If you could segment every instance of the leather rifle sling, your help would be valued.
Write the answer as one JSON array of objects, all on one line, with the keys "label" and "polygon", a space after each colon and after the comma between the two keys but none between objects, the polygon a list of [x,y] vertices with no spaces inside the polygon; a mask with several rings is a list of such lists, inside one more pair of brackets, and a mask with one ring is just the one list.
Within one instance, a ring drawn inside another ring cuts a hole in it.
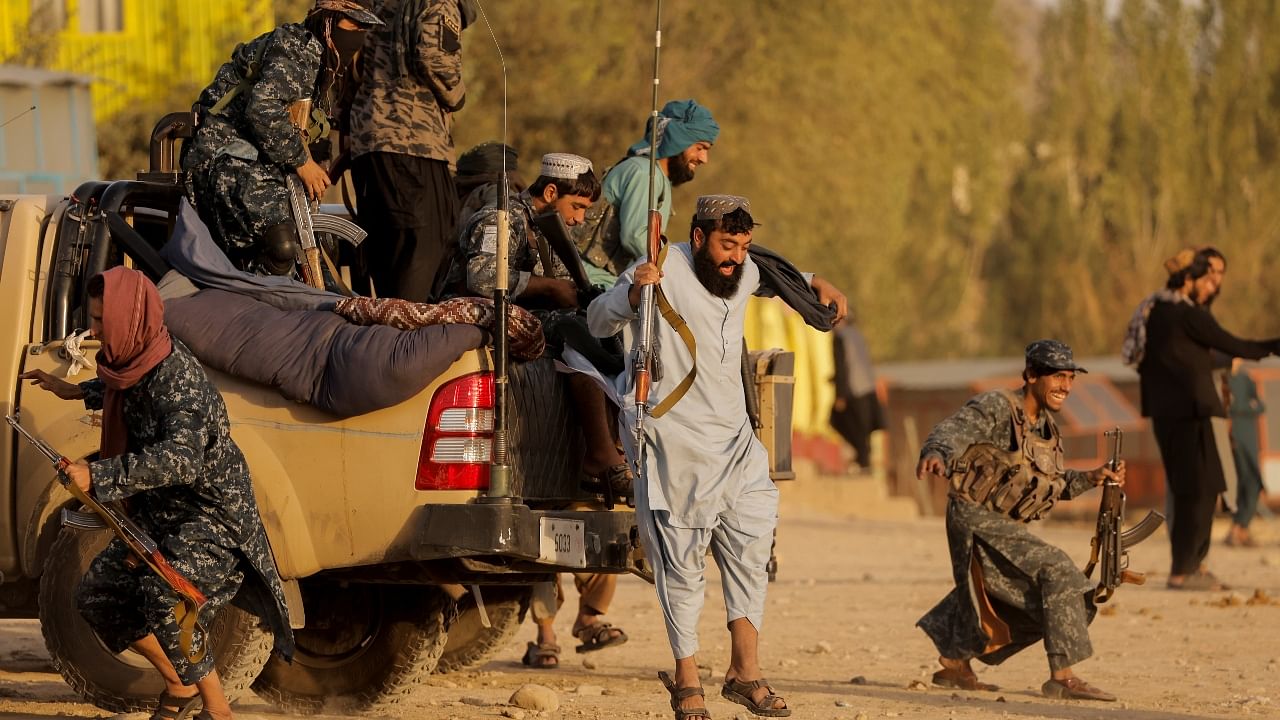
[{"label": "leather rifle sling", "polygon": [[[691,355],[691,367],[689,372],[673,390],[650,412],[650,417],[659,418],[672,408],[687,392],[695,380],[697,371],[696,362],[696,341],[684,318],[670,305],[660,284],[656,287],[655,301],[662,316],[681,338]],[[664,264],[669,246],[665,239],[658,254],[657,266],[660,271]]]},{"label": "leather rifle sling", "polygon": [[[204,627],[198,622],[199,610],[191,599],[183,597],[174,606],[173,613],[180,630],[179,635],[179,647],[183,655],[190,663],[197,663],[204,659],[207,652],[208,642],[208,636]],[[199,630],[201,638],[199,644],[195,644],[194,638],[195,630]]]}]

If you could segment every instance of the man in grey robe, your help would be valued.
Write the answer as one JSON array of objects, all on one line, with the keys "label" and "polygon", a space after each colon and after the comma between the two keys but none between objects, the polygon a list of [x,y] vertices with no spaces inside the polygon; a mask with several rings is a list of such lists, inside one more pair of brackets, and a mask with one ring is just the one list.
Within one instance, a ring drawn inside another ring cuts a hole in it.
[{"label": "man in grey robe", "polygon": [[[636,515],[676,661],[674,678],[659,672],[670,693],[678,718],[706,716],[697,669],[697,624],[704,598],[706,550],[710,547],[721,570],[732,654],[721,695],[757,713],[780,717],[791,711],[761,676],[757,654],[758,633],[762,624],[770,547],[777,519],[778,493],[770,479],[768,457],[747,416],[740,366],[747,301],[752,294],[770,296],[774,291],[762,285],[759,269],[748,254],[754,225],[747,198],[717,195],[699,198],[688,244],[671,245],[663,267],[642,260],[624,272],[615,286],[588,306],[588,323],[598,338],[622,332],[625,347],[634,348],[639,332],[638,308],[642,286],[664,280],[660,288],[670,305],[686,322],[696,342],[696,371],[686,392],[672,404],[667,401],[695,366],[694,358],[676,330],[663,319],[654,324],[662,377],[655,379],[651,397],[657,405],[645,427],[645,458],[636,489]],[[634,388],[629,386],[635,355],[628,350],[626,371],[615,381],[623,401],[623,436],[629,458],[636,459]],[[845,313],[844,297],[829,282],[807,276],[821,304],[836,303],[840,317]]]}]

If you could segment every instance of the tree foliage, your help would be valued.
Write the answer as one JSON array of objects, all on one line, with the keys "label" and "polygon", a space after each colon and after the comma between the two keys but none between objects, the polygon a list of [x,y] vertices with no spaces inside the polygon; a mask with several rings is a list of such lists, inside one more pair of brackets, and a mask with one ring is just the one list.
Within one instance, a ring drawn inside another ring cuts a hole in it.
[{"label": "tree foliage", "polygon": [[[1245,335],[1280,335],[1274,312],[1280,292],[1266,273],[1280,262],[1280,203],[1268,193],[1280,180],[1280,44],[1280,10],[1274,0],[955,0],[809,0],[664,3],[659,101],[693,96],[713,110],[723,133],[694,182],[678,189],[669,236],[682,240],[696,195],[726,191],[751,196],[761,225],[755,238],[841,284],[879,357],[904,358],[1015,354],[1032,338],[1057,335],[1084,353],[1115,353],[1132,306],[1164,280],[1160,261],[1185,245],[1218,245],[1229,259],[1228,285],[1216,311],[1227,325]],[[554,4],[484,1],[486,18],[463,33],[467,105],[455,118],[458,150],[502,136],[505,103],[506,138],[521,154],[526,176],[542,152],[569,151],[589,156],[603,170],[640,137],[651,105],[654,3],[563,0]],[[133,113],[132,130],[99,145],[145,150],[145,131],[161,113],[188,103],[199,87],[184,87]],[[275,0],[278,20],[297,21],[312,0]],[[130,175],[129,158],[109,158],[104,167]]]},{"label": "tree foliage", "polygon": [[[1086,353],[1116,353],[1131,308],[1163,280],[1161,260],[1185,245],[1218,245],[1228,256],[1231,268],[1219,315],[1242,334],[1280,334],[1272,313],[1278,292],[1264,274],[1279,255],[1280,206],[1263,189],[1276,186],[1280,140],[1280,52],[1269,40],[1280,30],[1280,12],[1271,0],[1062,0],[1051,5],[1014,0],[787,3],[779,0],[737,0],[733,3],[668,3],[663,21],[661,100],[693,96],[712,108],[723,129],[710,163],[679,190],[669,236],[681,240],[695,195],[720,191],[750,195],[762,223],[755,238],[846,287],[858,318],[881,357],[912,358],[1018,353],[1031,338],[1057,335]],[[488,3],[486,8],[507,69],[508,138],[529,165],[544,151],[574,151],[608,167],[640,136],[650,105],[652,4],[565,0],[554,15],[529,3]],[[457,118],[459,148],[501,135],[502,75],[493,43],[482,25],[465,33],[468,104]]]}]

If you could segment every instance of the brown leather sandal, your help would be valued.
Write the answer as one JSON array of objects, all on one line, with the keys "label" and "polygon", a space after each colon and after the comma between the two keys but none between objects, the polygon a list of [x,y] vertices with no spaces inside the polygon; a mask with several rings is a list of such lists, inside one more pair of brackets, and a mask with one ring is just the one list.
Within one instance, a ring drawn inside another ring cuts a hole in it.
[{"label": "brown leather sandal", "polygon": [[575,648],[575,652],[582,653],[597,651],[613,646],[624,644],[628,639],[627,633],[607,622],[599,621],[573,630],[573,636],[583,642]]},{"label": "brown leather sandal", "polygon": [[554,643],[542,643],[528,642],[526,651],[520,662],[525,666],[544,669],[553,669],[559,667],[561,647]]},{"label": "brown leather sandal", "polygon": [[962,670],[950,668],[944,668],[933,674],[932,679],[933,684],[941,687],[974,691],[998,691],[998,686],[979,681],[976,673],[967,673]]},{"label": "brown leather sandal", "polygon": [[705,701],[705,690],[700,686],[678,688],[669,674],[664,671],[659,671],[658,676],[670,695],[670,705],[675,714],[675,720],[685,720],[689,718],[703,718],[707,720],[711,720],[711,714],[707,707],[683,709],[679,707],[680,701],[693,697],[703,696]]},{"label": "brown leather sandal", "polygon": [[[792,711],[786,704],[786,699],[777,694],[767,681],[763,678],[747,682],[726,678],[720,694],[726,699],[744,706],[752,713],[756,715],[770,717],[789,717]],[[759,688],[765,688],[768,694],[758,702],[752,699],[751,692]],[[778,700],[782,702],[785,707],[779,708],[773,707]]]}]

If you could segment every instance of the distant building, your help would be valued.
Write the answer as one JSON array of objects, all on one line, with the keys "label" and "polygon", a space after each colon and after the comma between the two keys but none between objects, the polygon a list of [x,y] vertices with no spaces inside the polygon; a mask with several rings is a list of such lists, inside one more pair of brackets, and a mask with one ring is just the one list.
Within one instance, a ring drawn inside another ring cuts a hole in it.
[{"label": "distant building", "polygon": [[98,176],[98,160],[89,77],[69,73],[0,65],[0,123],[5,126],[0,128],[0,194],[24,193],[55,194],[70,192],[82,182]]},{"label": "distant building", "polygon": [[176,88],[191,87],[193,96],[210,78],[234,45],[271,29],[275,25],[272,0],[0,0],[0,63],[34,65],[47,56],[47,67],[92,76],[94,118],[100,123],[134,102],[167,98]]}]

